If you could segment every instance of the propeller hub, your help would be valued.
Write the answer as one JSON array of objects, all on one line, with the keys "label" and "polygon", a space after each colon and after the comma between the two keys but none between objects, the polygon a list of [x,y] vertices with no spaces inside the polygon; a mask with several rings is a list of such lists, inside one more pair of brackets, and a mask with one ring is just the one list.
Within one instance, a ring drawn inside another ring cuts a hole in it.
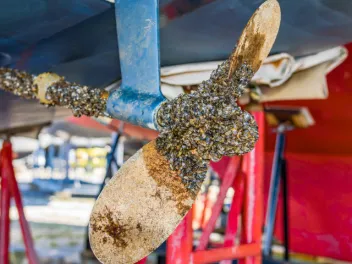
[{"label": "propeller hub", "polygon": [[212,74],[210,79],[202,83],[197,90],[187,94],[183,94],[172,100],[162,104],[157,114],[159,129],[161,133],[157,140],[157,148],[169,161],[172,170],[177,170],[185,185],[192,191],[198,190],[204,179],[209,161],[218,161],[224,156],[242,155],[252,150],[258,138],[258,127],[253,117],[247,112],[242,110],[237,104],[237,100],[241,95],[253,74],[251,67],[244,62],[232,75],[230,71],[230,59],[219,66]]}]

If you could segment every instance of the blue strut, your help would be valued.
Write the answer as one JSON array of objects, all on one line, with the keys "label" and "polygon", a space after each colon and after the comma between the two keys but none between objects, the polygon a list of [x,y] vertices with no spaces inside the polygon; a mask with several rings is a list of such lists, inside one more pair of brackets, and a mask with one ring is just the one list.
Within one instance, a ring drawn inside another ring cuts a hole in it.
[{"label": "blue strut", "polygon": [[156,129],[155,113],[158,107],[165,99],[160,90],[160,66],[159,43],[159,7],[158,0],[145,0],[141,1],[133,0],[115,0],[115,6],[119,51],[121,67],[122,81],[120,88],[112,91],[108,99],[107,106],[107,112],[114,118],[147,128]]},{"label": "blue strut", "polygon": [[265,222],[263,246],[263,252],[264,256],[270,256],[273,239],[274,230],[275,224],[275,220],[279,195],[280,183],[280,178],[281,176],[284,156],[285,144],[285,125],[280,125],[277,130],[276,143],[273,162],[270,184],[268,201],[266,217]]}]

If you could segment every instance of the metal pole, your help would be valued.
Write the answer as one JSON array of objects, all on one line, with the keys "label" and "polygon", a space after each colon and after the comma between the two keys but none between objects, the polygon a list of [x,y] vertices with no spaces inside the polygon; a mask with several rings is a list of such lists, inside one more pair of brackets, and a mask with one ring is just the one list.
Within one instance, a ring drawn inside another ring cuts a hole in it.
[{"label": "metal pole", "polygon": [[8,141],[4,141],[4,162],[2,165],[5,174],[9,175],[8,176],[11,195],[14,199],[18,212],[20,225],[25,246],[26,250],[26,254],[28,259],[29,264],[39,264],[39,260],[34,247],[34,243],[31,234],[30,228],[28,223],[25,217],[22,200],[20,191],[15,177],[14,170],[12,163],[12,144]]},{"label": "metal pole", "polygon": [[71,148],[70,139],[68,139],[64,144],[64,153],[65,169],[64,167],[65,173],[65,177],[63,182],[69,184],[70,182],[69,174],[70,170],[69,157],[69,152]]},{"label": "metal pole", "polygon": [[112,162],[114,162],[117,164],[115,158],[115,154],[119,141],[121,134],[121,133],[117,132],[119,133],[115,133],[112,146],[110,151],[107,156],[107,160],[106,173],[103,181],[100,187],[100,189],[98,193],[96,198],[97,198],[103,189],[108,180],[111,178],[112,166]]},{"label": "metal pole", "polygon": [[272,244],[276,213],[277,207],[279,190],[280,186],[280,176],[281,172],[282,160],[284,152],[285,144],[285,128],[282,124],[278,128],[277,133],[275,150],[273,162],[271,178],[268,201],[265,226],[264,234],[263,253],[266,257],[271,255],[271,246]]},{"label": "metal pole", "polygon": [[192,256],[193,241],[192,218],[192,213],[193,209],[188,212],[188,213],[183,220],[168,239],[167,241],[166,262],[168,264],[175,264],[173,263],[182,264],[188,264],[193,263],[191,256]]},{"label": "metal pole", "polygon": [[133,124],[153,129],[156,129],[155,112],[157,108],[165,99],[160,90],[160,66],[159,43],[159,0],[145,0],[141,1],[129,0],[115,1],[115,7],[118,43],[122,80],[120,88],[115,90],[110,93],[107,104],[107,111],[113,118],[126,121]]},{"label": "metal pole", "polygon": [[[243,223],[242,234],[242,243],[247,244],[255,243],[260,245],[262,237],[263,217],[263,190],[264,168],[264,144],[265,122],[264,111],[253,111],[252,113],[258,125],[259,133],[259,139],[254,149],[243,157],[243,171],[245,175],[244,207],[242,222]],[[253,251],[252,254],[247,255],[245,259],[238,260],[240,264],[262,264],[262,258],[261,254],[257,255]],[[259,245],[257,249],[260,249]]]},{"label": "metal pole", "polygon": [[199,240],[199,243],[196,250],[205,250],[209,242],[211,233],[214,229],[217,220],[221,212],[228,189],[231,187],[240,168],[241,162],[241,158],[237,156],[231,157],[231,159],[227,167],[226,172],[222,180],[219,194],[215,203],[213,206],[210,219],[207,223]]},{"label": "metal pole", "polygon": [[[233,187],[235,191],[232,202],[230,210],[228,214],[228,219],[224,239],[224,247],[231,247],[235,246],[235,241],[238,230],[238,220],[243,208],[243,202],[245,186],[244,179],[244,175],[241,171],[236,177],[233,183]],[[219,263],[222,264],[230,264],[234,261],[230,260],[224,260]]]},{"label": "metal pole", "polygon": [[285,261],[289,261],[289,198],[288,185],[287,166],[287,162],[283,157],[282,161],[281,172],[282,181],[283,201],[283,218],[284,238],[284,242],[285,250],[284,259]]},{"label": "metal pole", "polygon": [[0,213],[0,263],[9,264],[9,252],[8,254],[9,248],[10,220],[9,216],[10,198],[9,178],[6,169],[4,166],[5,161],[4,148],[1,151],[0,161],[1,173],[0,171],[1,187]]}]

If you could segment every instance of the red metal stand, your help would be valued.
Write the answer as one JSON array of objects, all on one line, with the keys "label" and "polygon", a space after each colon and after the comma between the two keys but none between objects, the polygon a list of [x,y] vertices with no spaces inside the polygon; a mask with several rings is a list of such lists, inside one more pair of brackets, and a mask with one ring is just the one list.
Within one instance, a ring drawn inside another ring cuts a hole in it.
[{"label": "red metal stand", "polygon": [[30,264],[37,264],[39,261],[34,248],[34,244],[31,235],[30,229],[24,213],[20,191],[16,180],[12,163],[12,147],[10,141],[4,141],[0,156],[1,195],[0,210],[1,217],[0,218],[0,264],[5,264],[9,263],[9,245],[10,223],[9,213],[10,207],[10,198],[13,197],[18,211],[20,225],[25,245],[27,258]]},{"label": "red metal stand", "polygon": [[[228,214],[228,219],[225,233],[224,242],[224,247],[233,247],[235,244],[235,238],[238,231],[238,219],[240,214],[242,210],[244,194],[244,187],[245,180],[244,173],[240,172],[236,177],[234,181],[232,186],[235,191],[235,194],[232,201],[230,210]],[[224,260],[219,263],[222,264],[230,264],[233,262],[230,260]]]},{"label": "red metal stand", "polygon": [[193,234],[192,226],[192,211],[191,209],[184,219],[169,238],[167,242],[166,262],[169,264],[187,264],[192,263]]},{"label": "red metal stand", "polygon": [[9,263],[9,256],[8,252],[9,244],[10,236],[9,238],[10,220],[9,216],[10,198],[9,181],[8,177],[5,172],[5,169],[3,165],[4,155],[3,149],[0,154],[0,165],[1,173],[0,171],[1,181],[1,193],[0,222],[0,257],[1,263]]},{"label": "red metal stand", "polygon": [[[257,111],[252,113],[258,125],[259,131],[259,139],[255,147],[251,152],[244,156],[243,167],[243,171],[246,175],[245,187],[244,208],[242,226],[243,227],[242,234],[242,243],[246,244],[253,243],[257,244],[261,249],[261,242],[263,222],[263,197],[264,161],[264,139],[265,117],[263,111]],[[254,257],[249,257],[239,261],[239,264],[258,264],[262,263],[262,258],[260,253]]]},{"label": "red metal stand", "polygon": [[[192,251],[193,244],[192,213],[188,214],[185,219],[176,229],[167,242],[167,264],[211,263],[221,261],[221,264],[228,264],[230,259],[240,259],[240,264],[258,264],[262,262],[261,251],[261,241],[263,221],[263,168],[264,146],[264,111],[252,112],[258,124],[260,137],[253,151],[244,156],[242,161],[237,157],[231,158],[225,173],[222,178],[222,182],[217,200],[212,209],[212,215],[204,228],[196,251]],[[225,235],[223,248],[206,249],[209,242],[210,235],[214,228],[216,221],[220,214],[227,191],[232,186],[235,192],[229,214]],[[237,233],[239,216],[242,211],[242,215],[241,244],[236,245],[235,241],[235,237]]]},{"label": "red metal stand", "polygon": [[136,263],[137,264],[146,264],[147,260],[147,257],[144,258]]},{"label": "red metal stand", "polygon": [[196,251],[205,250],[209,242],[210,235],[214,228],[217,220],[221,212],[227,192],[233,183],[235,178],[239,171],[241,160],[239,157],[235,156],[231,160],[228,166],[225,174],[222,181],[219,194],[215,204],[212,209],[212,213],[210,218],[207,224],[203,230],[201,238],[199,240],[199,244]]}]

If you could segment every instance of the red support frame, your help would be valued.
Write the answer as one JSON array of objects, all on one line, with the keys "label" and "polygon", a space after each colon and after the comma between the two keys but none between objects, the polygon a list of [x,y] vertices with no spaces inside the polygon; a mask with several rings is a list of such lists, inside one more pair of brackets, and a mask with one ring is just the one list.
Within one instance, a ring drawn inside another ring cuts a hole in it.
[{"label": "red support frame", "polygon": [[[258,125],[259,133],[259,138],[254,149],[251,152],[244,156],[243,165],[243,172],[246,174],[243,219],[242,226],[243,227],[242,234],[242,243],[247,244],[252,243],[261,244],[263,221],[263,209],[264,205],[263,201],[264,199],[263,195],[264,163],[264,141],[265,119],[264,111],[256,111],[252,113]],[[239,261],[239,264],[258,264],[262,263],[262,258],[260,253],[257,257],[247,257],[244,259]]]},{"label": "red support frame", "polygon": [[192,209],[188,213],[183,220],[168,239],[167,241],[167,245],[166,260],[167,264],[186,264],[193,263],[192,258],[193,237],[192,222]]},{"label": "red support frame", "polygon": [[227,168],[221,184],[220,191],[215,204],[212,209],[212,213],[210,218],[205,227],[199,240],[199,244],[196,251],[205,250],[209,242],[210,235],[214,228],[217,220],[221,212],[226,195],[228,190],[233,183],[236,176],[240,170],[241,158],[237,156],[232,157]]},{"label": "red support frame", "polygon": [[147,262],[147,257],[144,258],[139,261],[135,263],[137,264],[146,264]]},{"label": "red support frame", "polygon": [[[237,246],[229,247],[225,247],[216,249],[212,249],[203,251],[198,251],[193,253],[193,258],[194,264],[209,263],[217,262],[222,260],[231,259],[239,259],[244,258],[250,256],[254,256],[258,257],[261,253],[261,247],[257,244],[245,244]],[[168,262],[169,264],[174,262]]]},{"label": "red support frame", "polygon": [[20,225],[26,250],[26,254],[29,262],[29,264],[39,264],[39,261],[35,251],[30,229],[24,213],[22,200],[20,191],[16,180],[12,163],[12,154],[13,156],[11,141],[4,141],[0,156],[1,180],[1,203],[0,212],[1,216],[0,227],[0,262],[5,264],[9,263],[9,259],[8,255],[9,249],[10,221],[9,217],[10,203],[10,198],[13,197],[18,211]]},{"label": "red support frame", "polygon": [[[191,214],[190,212],[167,241],[167,264],[183,264],[196,263],[196,264],[217,262],[221,261],[221,264],[227,264],[229,259],[240,259],[239,264],[257,264],[262,263],[261,241],[263,221],[263,183],[264,173],[263,169],[264,155],[264,111],[257,111],[252,113],[259,127],[259,139],[254,149],[249,153],[244,156],[241,170],[237,169],[240,167],[234,161],[230,162],[223,179],[218,199],[213,208],[212,215],[203,231],[197,251],[192,252],[193,242],[193,233],[191,221]],[[220,213],[227,190],[232,185],[235,190],[235,195],[233,201],[228,217],[228,224],[226,229],[224,246],[220,248],[206,250],[210,234],[214,227],[215,222]],[[235,245],[235,237],[237,230],[238,216],[242,210],[242,224],[241,245]],[[240,173],[235,173],[236,169]]]},{"label": "red support frame", "polygon": [[0,213],[0,263],[9,263],[9,251],[10,231],[9,233],[10,227],[9,209],[10,207],[10,196],[9,179],[7,171],[6,173],[6,168],[3,164],[4,158],[4,150],[1,150],[0,157],[0,164],[1,190]]},{"label": "red support frame", "polygon": [[[235,191],[231,205],[230,211],[229,211],[228,215],[228,219],[225,233],[224,242],[224,247],[232,247],[235,245],[235,241],[236,235],[238,231],[238,222],[241,211],[242,211],[245,186],[245,184],[244,186],[245,180],[244,173],[240,172],[236,177],[233,183],[233,188]],[[230,264],[233,262],[230,260],[224,260],[219,263],[222,264]]]}]

